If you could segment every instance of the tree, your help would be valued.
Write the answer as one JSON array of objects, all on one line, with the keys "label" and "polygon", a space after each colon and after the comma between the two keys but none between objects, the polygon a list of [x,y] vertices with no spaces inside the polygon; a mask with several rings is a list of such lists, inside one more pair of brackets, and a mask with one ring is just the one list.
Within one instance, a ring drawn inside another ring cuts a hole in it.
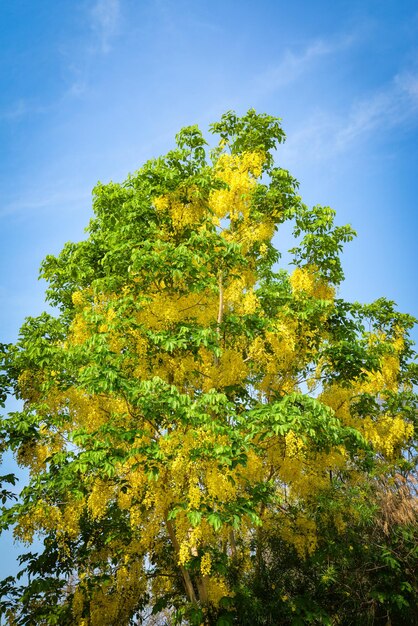
[{"label": "tree", "polygon": [[[13,527],[16,538],[30,545],[35,534],[43,540],[43,551],[20,557],[29,581],[22,586],[11,577],[3,581],[4,609],[9,624],[102,626],[145,623],[234,624],[376,623],[402,615],[417,620],[413,571],[416,506],[412,477],[416,464],[416,369],[409,332],[415,320],[383,298],[370,305],[349,304],[336,296],[343,274],[339,254],[355,233],[349,226],[334,226],[335,212],[327,207],[306,207],[298,194],[298,183],[286,170],[274,166],[272,153],[285,138],[279,119],[251,111],[240,118],[230,111],[210,128],[221,140],[211,151],[196,125],[184,129],[176,136],[177,147],[165,156],[150,161],[123,183],[98,184],[94,190],[94,212],[85,241],[66,244],[59,257],[47,256],[40,274],[50,283],[46,296],[57,312],[26,319],[16,345],[3,346],[3,389],[23,400],[23,408],[1,420],[3,447],[13,449],[19,463],[30,468],[30,480],[16,503],[3,510],[3,527]],[[294,223],[293,272],[281,268],[272,237],[286,220]],[[395,586],[400,567],[405,571]]]}]

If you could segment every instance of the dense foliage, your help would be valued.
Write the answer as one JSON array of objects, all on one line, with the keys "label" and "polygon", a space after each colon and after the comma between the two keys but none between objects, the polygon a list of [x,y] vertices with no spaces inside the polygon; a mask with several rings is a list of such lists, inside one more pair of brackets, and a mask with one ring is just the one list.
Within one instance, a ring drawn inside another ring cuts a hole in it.
[{"label": "dense foliage", "polygon": [[[335,226],[333,209],[302,204],[296,180],[285,170],[274,166],[272,153],[285,138],[278,119],[250,111],[240,118],[230,111],[210,128],[221,140],[211,151],[196,125],[183,129],[177,136],[177,147],[165,156],[150,161],[121,184],[98,184],[94,190],[94,212],[85,241],[67,244],[59,256],[45,259],[41,274],[49,283],[47,297],[57,312],[26,319],[16,345],[2,345],[2,394],[13,393],[24,407],[1,420],[3,448],[13,450],[19,463],[30,470],[30,481],[14,504],[9,489],[3,489],[2,528],[12,527],[16,538],[29,545],[40,536],[44,549],[21,556],[23,578],[3,580],[3,612],[9,624],[104,626],[136,624],[418,624],[418,591],[414,573],[417,563],[417,502],[415,490],[417,399],[414,392],[417,374],[409,332],[415,321],[384,298],[366,305],[347,303],[336,295],[343,276],[339,255],[354,233],[350,226]],[[283,268],[271,238],[281,243],[280,227],[289,220],[293,225],[292,271]]]}]

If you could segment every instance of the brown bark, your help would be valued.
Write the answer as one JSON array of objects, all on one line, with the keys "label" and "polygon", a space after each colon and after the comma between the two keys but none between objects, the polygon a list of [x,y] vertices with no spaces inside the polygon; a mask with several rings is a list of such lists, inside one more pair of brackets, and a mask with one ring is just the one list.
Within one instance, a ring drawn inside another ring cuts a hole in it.
[{"label": "brown bark", "polygon": [[219,289],[219,306],[218,310],[217,327],[217,331],[219,335],[220,333],[220,326],[222,322],[223,316],[223,279],[222,272],[219,272],[219,277],[218,281]]},{"label": "brown bark", "polygon": [[[197,604],[197,600],[191,577],[189,573],[183,565],[179,565],[180,569],[183,579],[185,590],[190,602]],[[174,548],[176,555],[178,555],[180,547],[176,537],[172,522],[166,518],[166,525],[169,536]]]},{"label": "brown bark", "polygon": [[[217,332],[219,340],[220,345],[221,326],[223,318],[224,301],[223,300],[223,278],[222,271],[219,271],[218,285],[219,287],[219,303],[218,307],[217,326]],[[217,355],[215,358],[215,365],[219,365],[219,358]]]},{"label": "brown bark", "polygon": [[236,542],[235,537],[234,531],[231,528],[230,535],[230,541],[231,555],[232,559],[235,559],[237,554]]}]

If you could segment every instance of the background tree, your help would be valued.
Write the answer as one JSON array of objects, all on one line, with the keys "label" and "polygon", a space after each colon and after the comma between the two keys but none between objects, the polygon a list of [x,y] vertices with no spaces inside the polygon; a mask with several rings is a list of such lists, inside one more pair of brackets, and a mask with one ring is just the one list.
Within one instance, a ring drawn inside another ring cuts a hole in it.
[{"label": "background tree", "polygon": [[[12,577],[3,581],[4,611],[10,624],[63,624],[85,626],[146,623],[232,624],[383,623],[401,616],[416,624],[417,589],[414,581],[416,510],[413,475],[416,464],[416,397],[412,390],[417,377],[409,335],[414,319],[396,311],[393,303],[382,299],[370,305],[350,304],[335,296],[343,275],[339,253],[355,232],[348,226],[334,226],[334,211],[327,207],[306,207],[297,194],[297,183],[286,170],[274,167],[272,151],[285,139],[278,119],[250,111],[240,119],[230,111],[210,128],[221,140],[210,152],[197,126],[187,127],[178,134],[176,150],[149,162],[122,184],[98,184],[94,191],[94,214],[86,240],[65,246],[59,257],[46,257],[41,274],[49,283],[48,298],[58,312],[25,320],[17,345],[3,346],[3,387],[24,401],[23,408],[2,420],[2,440],[30,470],[30,480],[18,502],[2,512],[3,527],[12,526],[16,537],[30,545],[35,534],[43,538],[43,551],[21,557],[29,582],[21,587]],[[280,255],[271,242],[276,230],[289,219],[294,224],[293,273],[279,267]]]}]

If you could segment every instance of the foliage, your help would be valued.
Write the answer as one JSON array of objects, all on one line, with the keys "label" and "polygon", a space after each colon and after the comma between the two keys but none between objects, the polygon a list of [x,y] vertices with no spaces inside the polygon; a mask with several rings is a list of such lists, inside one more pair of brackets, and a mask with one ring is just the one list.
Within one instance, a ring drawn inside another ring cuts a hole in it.
[{"label": "foliage", "polygon": [[[94,212],[85,241],[66,244],[59,257],[47,256],[41,274],[49,283],[47,296],[58,312],[26,319],[16,345],[2,346],[2,390],[22,399],[24,407],[1,420],[1,441],[31,473],[18,501],[3,509],[2,528],[12,527],[16,538],[30,545],[35,535],[42,539],[44,551],[21,556],[23,584],[9,576],[2,584],[3,610],[9,624],[108,626],[116,624],[337,624],[385,623],[402,615],[415,624],[417,591],[413,573],[416,556],[416,495],[413,490],[416,461],[416,369],[409,332],[415,321],[384,298],[370,305],[349,304],[335,295],[343,276],[339,254],[355,232],[348,226],[334,226],[334,211],[327,207],[308,208],[299,198],[297,181],[285,170],[274,166],[273,152],[285,138],[278,119],[250,111],[240,118],[230,111],[210,128],[221,140],[211,151],[196,125],[183,129],[177,136],[177,147],[165,156],[150,161],[123,183],[98,184],[94,190]],[[272,238],[286,220],[294,223],[293,272],[282,269]]]}]

